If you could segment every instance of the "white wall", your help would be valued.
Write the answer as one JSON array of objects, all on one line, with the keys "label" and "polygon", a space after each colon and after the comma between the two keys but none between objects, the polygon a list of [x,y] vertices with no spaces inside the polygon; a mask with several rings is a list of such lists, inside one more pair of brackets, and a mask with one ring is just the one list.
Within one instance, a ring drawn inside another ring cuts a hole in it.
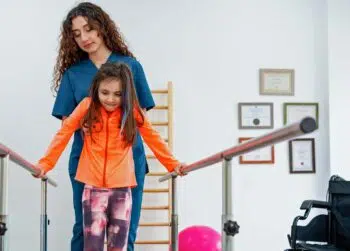
[{"label": "white wall", "polygon": [[[174,147],[175,153],[180,159],[189,163],[236,144],[239,137],[261,135],[269,130],[238,131],[237,122],[237,102],[275,102],[275,128],[282,127],[282,102],[320,102],[320,129],[309,137],[316,137],[316,174],[289,175],[287,143],[276,145],[276,165],[240,166],[234,159],[234,210],[235,218],[241,226],[241,232],[235,238],[236,250],[282,250],[288,246],[286,236],[293,218],[299,212],[298,208],[302,200],[312,198],[324,200],[329,173],[329,129],[328,102],[328,87],[327,20],[331,31],[339,26],[326,17],[340,9],[349,14],[349,6],[338,7],[335,2],[327,12],[326,0],[279,0],[165,1],[98,1],[101,6],[107,10],[120,26],[132,49],[143,64],[152,88],[162,87],[165,81],[172,80],[175,85],[175,143]],[[2,86],[0,93],[0,142],[5,143],[33,162],[37,160],[45,149],[53,133],[59,126],[59,122],[50,116],[53,100],[49,88],[60,22],[68,9],[74,5],[74,1],[58,1],[54,4],[38,0],[28,3],[19,0],[5,3],[0,10],[0,21],[5,24],[0,41],[2,52],[0,79]],[[220,231],[221,211],[221,175],[220,164],[187,176],[179,182],[180,230],[188,226],[197,224],[208,225]],[[11,166],[10,203],[11,224],[10,239],[11,250],[21,250],[30,243],[34,250],[39,250],[39,184],[16,166]],[[50,189],[49,200],[49,211],[52,224],[49,234],[49,243],[51,251],[68,250],[72,222],[71,191],[67,173],[68,150],[51,176],[60,183],[59,189]],[[296,73],[296,93],[294,97],[267,97],[258,95],[258,68],[294,68]],[[329,73],[332,79],[332,66]],[[333,103],[330,95],[331,110]],[[328,41],[332,47],[332,38]],[[24,241],[19,244],[18,238]]]},{"label": "white wall", "polygon": [[[67,10],[75,4],[71,1],[37,1],[32,2],[22,1],[3,1],[0,10],[0,20],[2,24],[0,46],[2,50],[0,78],[1,85],[0,98],[0,141],[18,152],[30,161],[35,162],[43,152],[53,134],[59,126],[59,121],[53,119],[48,116],[51,112],[53,101],[53,97],[50,91],[50,84],[52,71],[56,55],[57,41],[61,22]],[[40,210],[40,183],[14,164],[10,164],[9,203],[10,225],[9,236],[9,243],[11,251],[28,249],[29,244],[32,251],[39,250]],[[68,250],[69,240],[71,233],[71,226],[73,218],[71,202],[71,190],[67,172],[67,152],[51,176],[59,182],[59,189],[49,188],[49,211],[51,222],[49,238],[50,250]]]},{"label": "white wall", "polygon": [[349,95],[350,87],[349,83],[350,81],[349,71],[350,59],[350,50],[349,46],[350,40],[350,18],[349,14],[350,2],[345,0],[339,0],[335,1],[328,1],[328,30],[329,36],[328,40],[329,46],[329,98],[330,130],[330,149],[331,171],[332,174],[338,174],[345,178],[350,179],[350,174],[347,144],[350,140],[350,136],[348,132],[348,124],[349,120],[346,112],[350,105]]}]

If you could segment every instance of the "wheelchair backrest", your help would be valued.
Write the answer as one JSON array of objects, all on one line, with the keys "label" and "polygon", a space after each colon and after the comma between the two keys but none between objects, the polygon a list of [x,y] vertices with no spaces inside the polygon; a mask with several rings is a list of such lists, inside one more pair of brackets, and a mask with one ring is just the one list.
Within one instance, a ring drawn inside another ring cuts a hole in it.
[{"label": "wheelchair backrest", "polygon": [[341,248],[345,248],[346,250],[350,250],[350,181],[347,181],[338,176],[332,176],[329,182],[328,199],[331,204],[331,215],[330,219],[331,223],[331,235],[332,241],[337,247]]}]

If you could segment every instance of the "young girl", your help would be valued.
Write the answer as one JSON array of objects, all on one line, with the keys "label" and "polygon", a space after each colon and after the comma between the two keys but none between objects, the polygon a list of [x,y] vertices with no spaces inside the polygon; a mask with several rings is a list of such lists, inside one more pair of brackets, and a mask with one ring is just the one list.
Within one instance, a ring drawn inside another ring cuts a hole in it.
[{"label": "young girl", "polygon": [[74,132],[81,127],[84,132],[84,143],[75,179],[85,184],[83,195],[84,239],[84,251],[103,251],[105,232],[107,230],[108,251],[117,251],[126,250],[128,232],[132,202],[130,188],[136,186],[132,148],[138,130],[147,144],[161,163],[171,172],[175,170],[178,174],[182,175],[180,162],[173,157],[166,144],[152,127],[140,108],[137,100],[131,71],[126,64],[107,63],[102,65],[94,79],[91,87],[89,97],[82,100],[70,116],[64,121],[62,126],[53,139],[44,157],[39,160],[38,167],[42,172],[37,177],[41,177],[54,167]]}]

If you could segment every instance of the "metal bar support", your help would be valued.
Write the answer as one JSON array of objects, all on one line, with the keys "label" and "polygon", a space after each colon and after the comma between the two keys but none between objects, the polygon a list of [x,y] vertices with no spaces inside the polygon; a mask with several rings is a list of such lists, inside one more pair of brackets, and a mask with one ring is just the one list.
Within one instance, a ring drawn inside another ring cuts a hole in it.
[{"label": "metal bar support", "polygon": [[0,251],[4,251],[8,250],[8,243],[6,235],[7,226],[8,222],[8,171],[9,155],[4,155],[6,156],[0,156]]},{"label": "metal bar support", "polygon": [[41,184],[41,216],[40,223],[41,221],[40,234],[40,251],[47,251],[47,228],[48,224],[47,209],[47,179],[42,179]]},{"label": "metal bar support", "polygon": [[171,181],[172,183],[172,196],[171,215],[171,251],[178,251],[178,217],[177,198],[177,190],[176,177],[173,177]]}]

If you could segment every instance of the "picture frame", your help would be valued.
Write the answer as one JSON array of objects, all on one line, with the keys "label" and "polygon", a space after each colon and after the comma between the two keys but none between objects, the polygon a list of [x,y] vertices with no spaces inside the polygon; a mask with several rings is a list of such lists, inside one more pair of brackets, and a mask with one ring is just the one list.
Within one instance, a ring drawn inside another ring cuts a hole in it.
[{"label": "picture frame", "polygon": [[284,116],[283,114],[284,125],[289,124],[295,122],[297,122],[306,117],[311,117],[315,119],[316,123],[316,127],[318,128],[319,122],[319,104],[315,102],[307,103],[284,103],[283,106],[283,110]]},{"label": "picture frame", "polygon": [[239,129],[272,129],[274,126],[274,114],[273,103],[238,103],[238,125]]},{"label": "picture frame", "polygon": [[[239,157],[239,164],[274,164],[275,162],[275,150],[274,146],[268,146],[253,151],[249,153],[244,154],[240,156]],[[238,141],[240,142],[238,143],[242,143],[248,140],[252,139],[252,137],[239,137]]]},{"label": "picture frame", "polygon": [[310,173],[316,173],[315,148],[315,142],[314,138],[300,138],[294,139],[289,141],[289,162],[290,170],[289,170],[291,174]]},{"label": "picture frame", "polygon": [[295,90],[294,80],[295,78],[295,73],[294,69],[259,69],[259,91],[260,95],[266,95],[289,96],[294,96]]}]

